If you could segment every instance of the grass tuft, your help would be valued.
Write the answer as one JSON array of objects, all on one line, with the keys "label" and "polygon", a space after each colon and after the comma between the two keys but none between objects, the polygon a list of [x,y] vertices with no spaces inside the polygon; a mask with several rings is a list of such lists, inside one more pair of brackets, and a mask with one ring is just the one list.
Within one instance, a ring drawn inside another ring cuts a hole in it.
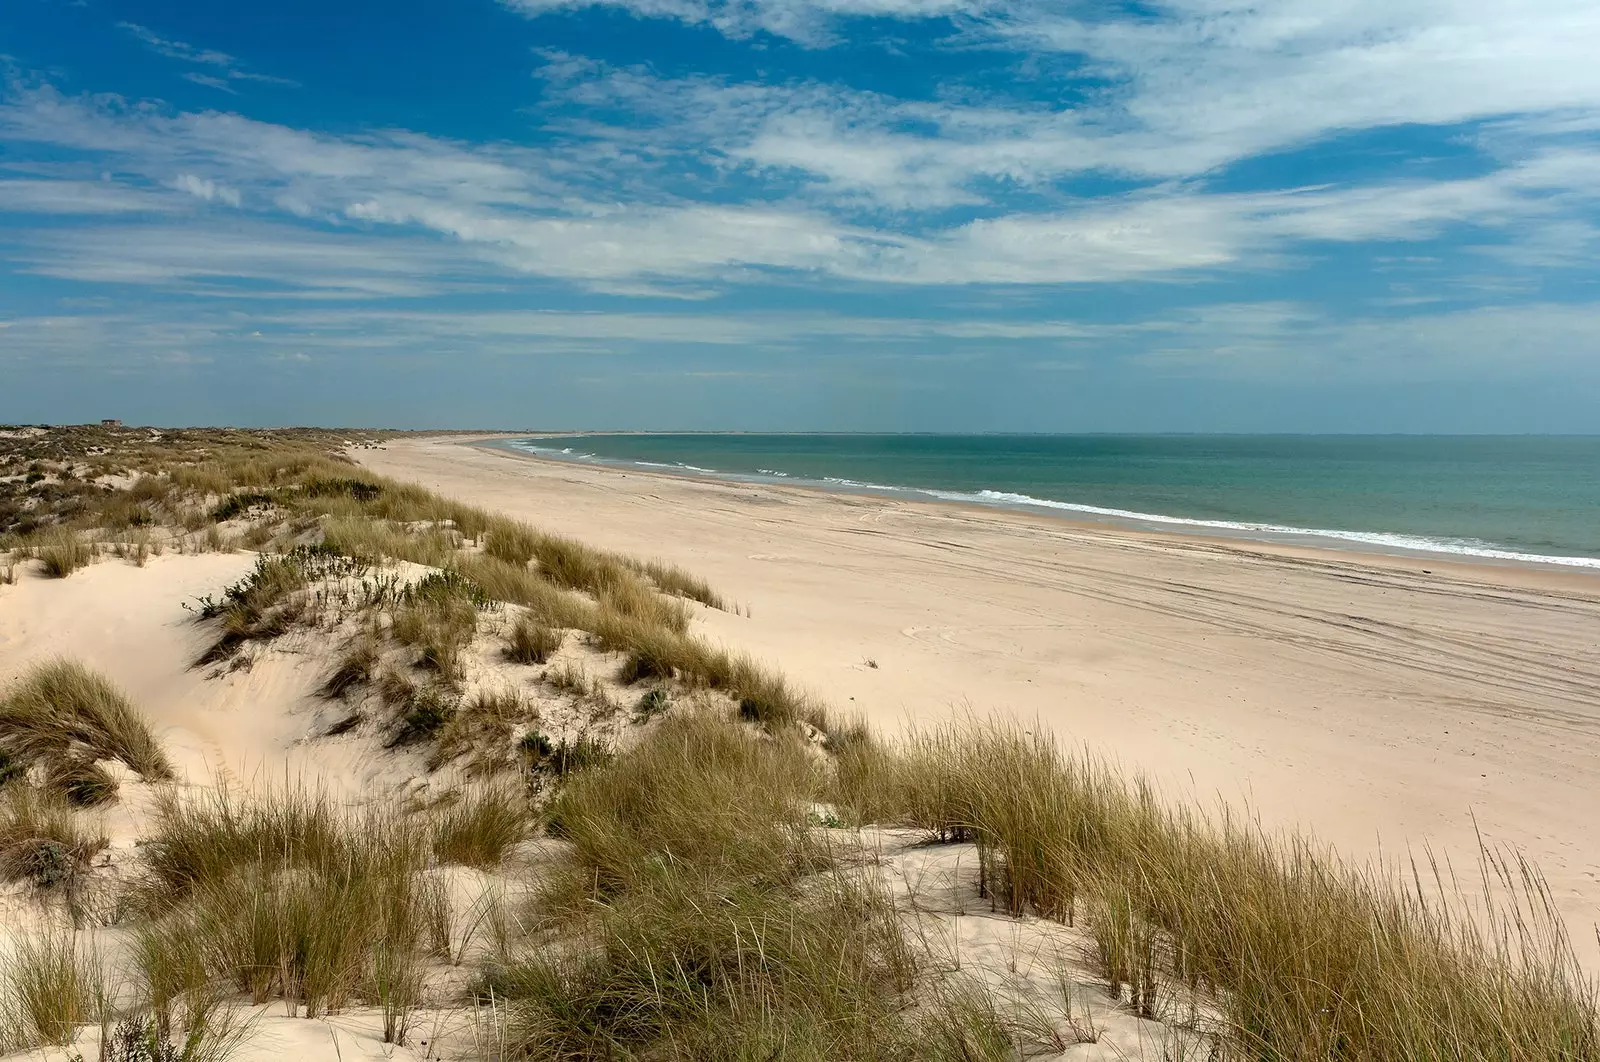
[{"label": "grass tuft", "polygon": [[452,863],[488,870],[501,865],[508,851],[526,836],[534,817],[532,805],[524,792],[505,784],[471,788],[459,793],[432,814],[432,846],[435,859],[442,863]]},{"label": "grass tuft", "polygon": [[40,561],[42,573],[53,578],[65,578],[77,570],[91,563],[95,557],[95,547],[84,540],[76,532],[63,528],[55,528],[37,535],[31,546],[32,555]]},{"label": "grass tuft", "polygon": [[527,665],[546,663],[551,656],[559,650],[564,640],[562,632],[538,623],[529,616],[525,615],[518,619],[508,636],[505,657],[512,662]]},{"label": "grass tuft", "polygon": [[1589,1059],[1600,1057],[1600,1010],[1593,985],[1578,965],[1547,887],[1524,862],[1484,853],[1481,890],[1468,894],[1445,870],[1413,865],[1408,887],[1380,869],[1343,863],[1304,837],[1270,837],[1249,823],[1225,815],[1218,821],[1158,802],[1150,791],[1086,757],[1069,757],[1043,732],[1029,733],[1016,724],[989,721],[920,732],[892,749],[859,739],[839,754],[835,801],[861,821],[892,821],[921,827],[937,837],[977,842],[984,892],[1003,910],[1066,920],[1085,916],[1107,988],[1147,1017],[1161,1013],[1173,988],[1200,995],[1224,1020],[1217,1047],[1223,1057],[1370,1060],[1530,1058]]},{"label": "grass tuft", "polygon": [[93,759],[119,759],[148,781],[169,780],[172,776],[171,764],[141,715],[122,692],[104,678],[72,660],[60,659],[36,666],[10,687],[0,705],[0,743],[11,757],[24,763],[87,754]]},{"label": "grass tuft", "polygon": [[107,995],[99,958],[74,934],[53,932],[40,935],[24,935],[18,939],[10,964],[9,984],[0,986],[10,999],[0,1000],[0,1010],[13,1014],[20,1028],[15,1031],[23,1042],[31,1046],[47,1045],[68,1046],[75,1040],[79,1027],[97,1020]]},{"label": "grass tuft", "polygon": [[95,856],[109,843],[104,836],[83,826],[70,803],[58,793],[36,790],[20,782],[15,782],[0,789],[0,881],[24,882],[43,889],[73,889]]},{"label": "grass tuft", "polygon": [[432,573],[408,589],[401,605],[394,612],[392,632],[399,641],[419,650],[418,665],[437,672],[443,682],[452,684],[460,682],[463,676],[461,656],[477,631],[479,606],[488,600],[481,588],[469,579],[453,571]]},{"label": "grass tuft", "polygon": [[166,794],[158,805],[154,832],[143,848],[146,873],[137,891],[138,906],[156,920],[149,939],[139,947],[143,978],[170,999],[198,976],[225,979],[257,1003],[280,997],[309,1017],[337,1011],[370,983],[378,953],[399,954],[415,940],[418,879],[428,847],[421,826],[388,804],[341,809],[320,792],[290,787],[245,799],[225,789],[198,795]]}]

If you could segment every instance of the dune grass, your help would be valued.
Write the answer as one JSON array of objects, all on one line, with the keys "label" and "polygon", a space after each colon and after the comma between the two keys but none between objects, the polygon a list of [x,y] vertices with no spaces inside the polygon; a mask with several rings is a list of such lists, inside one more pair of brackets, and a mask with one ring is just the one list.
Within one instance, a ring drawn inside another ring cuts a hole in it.
[{"label": "dune grass", "polygon": [[41,533],[34,538],[29,547],[32,556],[39,561],[44,574],[53,578],[65,578],[77,570],[93,562],[96,555],[94,546],[72,530],[65,528],[54,528]]},{"label": "dune grass", "polygon": [[[243,521],[264,547],[286,551],[309,544],[365,562],[400,559],[451,571],[456,589],[397,603],[394,630],[439,671],[436,682],[389,681],[368,657],[337,692],[374,682],[397,712],[396,741],[445,736],[467,716],[447,686],[458,679],[467,613],[459,602],[508,601],[528,609],[530,642],[572,630],[625,659],[628,675],[721,690],[737,704],[740,721],[672,711],[618,758],[588,735],[561,744],[527,729],[520,753],[550,802],[548,828],[572,846],[571,864],[545,890],[544,916],[576,933],[571,946],[496,971],[489,985],[510,1001],[512,1053],[537,1058],[1014,1058],[1015,1040],[979,997],[929,984],[881,897],[835,865],[802,813],[825,790],[856,821],[917,825],[935,838],[976,843],[984,891],[1000,909],[1082,923],[1107,989],[1143,1015],[1165,1018],[1193,1006],[1217,1019],[1200,1036],[1218,1059],[1364,1061],[1600,1059],[1594,988],[1576,962],[1543,880],[1517,858],[1487,852],[1464,884],[1423,858],[1406,876],[1341,861],[1307,838],[1268,836],[1244,819],[1171,806],[1090,758],[1067,756],[1046,736],[992,723],[921,732],[892,747],[836,722],[775,671],[691,634],[691,601],[724,608],[715,590],[674,567],[617,556],[361,470],[334,455],[336,436],[216,433],[198,458],[150,448],[117,459],[147,474],[127,491],[83,492],[0,527],[38,552],[45,539],[66,549],[61,575],[92,558],[87,531],[178,527],[222,541],[216,520]],[[324,800],[285,794],[247,804],[172,801],[161,810],[139,895],[164,933],[167,985],[220,976],[251,994],[321,1013],[359,996],[381,1002],[399,1036],[416,998],[417,871],[430,857],[491,866],[519,836],[518,808],[489,799],[440,810],[432,827],[389,811],[341,812]],[[271,636],[297,622],[306,584],[328,573],[291,554],[273,558],[218,606],[224,644]],[[41,794],[12,782],[0,791],[0,866],[24,866],[7,851],[51,852],[49,866],[77,867],[92,844],[59,794]],[[833,773],[824,779],[800,723],[828,731]],[[482,712],[510,742],[509,709]]]},{"label": "dune grass", "polygon": [[1005,722],[970,723],[917,733],[895,748],[860,741],[839,756],[837,800],[860,820],[910,823],[937,837],[977,842],[986,894],[1004,911],[1087,921],[1108,986],[1149,1017],[1181,1011],[1182,1001],[1197,997],[1222,1016],[1213,1042],[1224,1057],[1283,1059],[1600,1059],[1600,1016],[1594,988],[1575,960],[1548,890],[1526,864],[1485,853],[1482,893],[1467,897],[1446,873],[1428,864],[1412,867],[1406,884],[1386,870],[1343,862],[1305,837],[1268,835],[1241,818],[1171,807],[1091,758],[1066,756],[1048,735]]},{"label": "dune grass", "polygon": [[23,781],[16,780],[0,787],[0,881],[28,883],[40,888],[71,889],[79,880],[91,861],[108,843],[103,834],[85,824],[65,797],[58,793],[32,788]]},{"label": "dune grass", "polygon": [[0,704],[0,746],[11,757],[22,762],[67,758],[118,759],[149,782],[171,779],[173,768],[143,717],[120,690],[103,677],[76,662],[62,658],[35,666],[7,690]]},{"label": "dune grass", "polygon": [[146,875],[136,891],[140,907],[154,920],[147,943],[138,949],[142,980],[168,1000],[200,976],[225,979],[257,1003],[280,997],[309,1017],[338,1011],[371,985],[379,954],[394,957],[415,941],[416,890],[429,845],[422,827],[396,808],[382,804],[343,809],[315,790],[287,786],[245,799],[225,789],[198,795],[166,794],[158,806],[154,831],[143,848]]},{"label": "dune grass", "polygon": [[434,860],[488,870],[500,866],[510,849],[527,836],[536,816],[527,794],[518,787],[500,783],[471,787],[457,793],[431,812],[431,842]]},{"label": "dune grass", "polygon": [[545,663],[562,646],[564,638],[560,631],[538,623],[529,616],[520,616],[508,635],[505,656],[511,662],[528,665]]},{"label": "dune grass", "polygon": [[397,640],[419,650],[418,665],[434,672],[447,684],[459,683],[463,676],[462,655],[478,629],[478,606],[487,600],[475,583],[453,572],[433,573],[407,589],[403,602],[394,611],[392,633]]},{"label": "dune grass", "polygon": [[548,881],[537,909],[554,924],[581,928],[575,947],[540,951],[528,960],[491,969],[478,991],[509,1001],[506,1040],[514,1057],[579,1060],[626,1058],[733,1060],[737,1059],[992,1060],[1014,1058],[1015,1041],[991,1011],[972,1011],[960,993],[916,993],[928,976],[887,895],[868,878],[836,864],[825,843],[805,825],[803,808],[821,782],[815,761],[796,738],[766,738],[725,715],[690,713],[671,717],[611,765],[573,776],[550,807],[551,828],[572,845],[571,863]]},{"label": "dune grass", "polygon": [[106,1008],[107,992],[100,959],[85,940],[70,932],[50,932],[17,937],[14,951],[0,981],[0,1039],[10,1038],[12,1047],[66,1046],[72,1043],[80,1026],[96,1021]]}]

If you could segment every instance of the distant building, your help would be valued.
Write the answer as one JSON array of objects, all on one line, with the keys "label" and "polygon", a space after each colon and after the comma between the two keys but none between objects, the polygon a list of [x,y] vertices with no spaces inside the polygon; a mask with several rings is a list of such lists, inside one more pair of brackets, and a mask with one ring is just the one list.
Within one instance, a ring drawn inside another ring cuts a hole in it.
[{"label": "distant building", "polygon": [[110,418],[106,418],[101,420],[101,426],[109,428],[119,428],[123,425],[121,419]]}]

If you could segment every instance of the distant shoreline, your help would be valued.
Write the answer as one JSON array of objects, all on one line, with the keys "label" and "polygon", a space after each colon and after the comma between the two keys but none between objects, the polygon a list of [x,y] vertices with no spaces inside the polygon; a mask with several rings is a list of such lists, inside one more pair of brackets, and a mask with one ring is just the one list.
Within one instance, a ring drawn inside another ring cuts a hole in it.
[{"label": "distant shoreline", "polygon": [[[877,497],[906,503],[961,507],[973,512],[1057,521],[1085,530],[1118,529],[1167,540],[1208,542],[1219,546],[1251,545],[1278,553],[1373,557],[1405,562],[1427,572],[1423,565],[1522,570],[1600,577],[1600,558],[1543,556],[1509,549],[1472,551],[1394,541],[1408,536],[1201,519],[1070,504],[989,492],[993,497],[983,498],[962,492],[896,485],[843,482],[692,467],[680,467],[607,456],[536,452],[515,445],[516,441],[621,436],[734,436],[899,435],[903,433],[600,432],[503,434],[462,442],[525,458],[633,474],[747,485],[754,484],[847,497]],[[945,437],[940,433],[919,433],[929,437]]]}]

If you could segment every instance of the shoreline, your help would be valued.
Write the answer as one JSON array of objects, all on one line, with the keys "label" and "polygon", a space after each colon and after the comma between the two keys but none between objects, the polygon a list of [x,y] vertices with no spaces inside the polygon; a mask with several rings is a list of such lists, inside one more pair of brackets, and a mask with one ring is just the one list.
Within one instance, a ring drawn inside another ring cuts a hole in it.
[{"label": "shoreline", "polygon": [[1600,964],[1593,927],[1600,918],[1600,822],[1587,812],[1600,780],[1600,586],[1587,571],[1375,554],[1136,530],[984,507],[839,493],[790,484],[747,483],[549,460],[484,443],[500,435],[475,439],[411,439],[351,454],[367,468],[619,553],[663,560],[699,574],[740,607],[738,613],[699,610],[694,626],[714,642],[779,666],[822,703],[892,733],[966,717],[1011,719],[1047,727],[1068,743],[1138,772],[1174,799],[1248,806],[1268,829],[1305,829],[1352,857],[1404,858],[1408,845],[1422,845],[1462,866],[1476,866],[1479,838],[1523,850],[1544,872],[1585,962]]},{"label": "shoreline", "polygon": [[[1361,561],[1423,575],[1451,572],[1459,576],[1495,572],[1542,573],[1535,585],[1586,592],[1600,591],[1600,559],[1592,565],[1495,557],[1379,545],[1333,538],[1312,530],[1292,532],[1317,541],[1304,542],[1255,536],[1248,533],[1228,534],[1199,523],[1191,530],[1151,524],[1155,521],[1020,505],[990,504],[966,499],[931,496],[927,488],[862,486],[858,488],[809,480],[759,476],[710,470],[677,470],[603,458],[568,458],[531,452],[512,445],[517,440],[627,434],[614,432],[583,432],[579,433],[500,434],[468,437],[429,436],[502,456],[629,476],[659,477],[684,482],[759,487],[839,498],[865,498],[936,509],[956,509],[972,515],[1015,521],[1025,526],[1063,526],[1082,534],[1126,534],[1178,549],[1190,543],[1216,550],[1333,563]],[[749,433],[651,433],[656,434],[745,434]]]}]

